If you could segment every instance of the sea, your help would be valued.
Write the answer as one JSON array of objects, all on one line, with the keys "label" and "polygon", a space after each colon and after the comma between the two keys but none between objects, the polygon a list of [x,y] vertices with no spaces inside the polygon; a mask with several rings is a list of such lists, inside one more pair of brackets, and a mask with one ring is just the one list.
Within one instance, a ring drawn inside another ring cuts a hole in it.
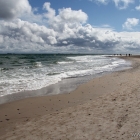
[{"label": "sea", "polygon": [[36,90],[58,83],[64,79],[75,78],[89,76],[93,76],[99,75],[104,73],[116,71],[129,68],[131,67],[131,63],[128,61],[115,57],[109,57],[106,55],[92,55],[72,54],[0,54],[0,97],[15,93],[21,92],[25,91]]}]

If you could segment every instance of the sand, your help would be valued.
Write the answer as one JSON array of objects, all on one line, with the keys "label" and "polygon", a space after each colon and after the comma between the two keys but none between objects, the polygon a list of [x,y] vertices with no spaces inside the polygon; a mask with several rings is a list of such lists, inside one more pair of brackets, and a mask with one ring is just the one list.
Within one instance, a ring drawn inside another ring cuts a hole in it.
[{"label": "sand", "polygon": [[73,140],[119,140],[123,139],[134,140],[140,138],[139,136],[132,136],[133,133],[140,133],[140,76],[140,60],[137,55],[137,57],[122,57],[130,60],[133,62],[133,68],[128,70],[121,71],[99,77],[79,86],[75,91],[65,94],[49,96],[29,98],[0,105],[0,139],[3,140],[27,140],[66,140],[68,139]]}]

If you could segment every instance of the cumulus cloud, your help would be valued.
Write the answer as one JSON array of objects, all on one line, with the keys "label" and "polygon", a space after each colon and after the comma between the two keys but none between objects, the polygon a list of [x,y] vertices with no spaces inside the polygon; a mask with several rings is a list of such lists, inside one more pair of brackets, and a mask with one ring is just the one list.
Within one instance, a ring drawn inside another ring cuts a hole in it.
[{"label": "cumulus cloud", "polygon": [[53,18],[55,15],[55,10],[50,7],[51,4],[49,2],[45,2],[43,6],[43,10],[44,9],[48,11],[48,13],[46,13],[43,15],[47,18]]},{"label": "cumulus cloud", "polygon": [[53,52],[68,52],[99,53],[103,53],[126,52],[130,50],[137,50],[140,45],[140,40],[139,42],[140,35],[139,31],[137,34],[131,32],[116,32],[107,25],[103,26],[103,28],[94,27],[87,23],[88,18],[87,14],[80,10],[72,10],[71,8],[67,8],[59,9],[57,15],[55,10],[50,7],[50,3],[45,3],[43,7],[45,11],[40,17],[41,18],[47,19],[47,26],[22,20],[18,18],[11,21],[3,20],[0,21],[0,52],[38,52],[42,53]]},{"label": "cumulus cloud", "polygon": [[55,18],[59,19],[57,18],[61,19],[60,18],[65,21],[70,22],[74,22],[72,21],[77,22],[85,23],[87,21],[88,17],[86,13],[85,13],[81,10],[75,11],[77,10],[73,10],[70,8],[62,8],[64,9],[59,9],[59,15]]},{"label": "cumulus cloud", "polygon": [[[74,34],[74,30],[71,29],[74,29],[79,26],[79,25],[84,24],[87,22],[88,18],[87,14],[85,13],[81,10],[73,10],[70,8],[62,8],[64,9],[59,9],[58,11],[58,15],[54,16],[54,14],[52,17],[48,18],[48,23],[50,28],[58,32],[62,32],[62,33],[66,31],[67,33],[72,35]],[[49,9],[53,10],[52,8],[48,7]]]},{"label": "cumulus cloud", "polygon": [[65,51],[71,52],[75,51],[80,52],[92,52],[96,53],[97,52],[104,53],[120,51],[125,51],[131,48],[135,49],[139,46],[140,42],[139,40],[140,34],[139,32],[136,36],[135,34],[130,32],[130,33],[124,32],[126,33],[119,33],[112,30],[108,28],[95,28],[93,27],[89,24],[83,25],[79,23],[79,26],[74,27],[66,25],[64,22],[65,28],[62,33],[60,30],[56,30],[52,28],[48,28],[44,26],[42,26],[18,19],[10,22],[4,21],[0,22],[1,32],[0,31],[1,37],[0,35],[1,44],[0,51],[3,52],[11,51],[14,52],[67,52]]},{"label": "cumulus cloud", "polygon": [[[24,14],[22,17],[23,20],[27,20],[28,21],[37,23],[41,25],[45,25],[49,23],[49,25],[53,24],[53,26],[55,26],[54,24],[56,21],[56,24],[63,24],[60,22],[64,22],[68,24],[69,23],[71,24],[72,22],[76,23],[80,23],[79,22],[83,24],[86,23],[86,22],[88,18],[87,14],[85,13],[81,10],[73,10],[70,8],[68,8],[58,9],[58,15],[56,15],[56,11],[52,8],[51,9],[51,4],[49,2],[45,2],[43,6],[43,8],[44,12],[41,14],[34,14],[34,13],[33,9],[32,12],[28,14]],[[62,28],[61,26],[60,28]]]},{"label": "cumulus cloud", "polygon": [[132,30],[132,28],[138,25],[139,23],[139,19],[133,18],[127,18],[126,22],[122,25],[123,27],[123,29]]},{"label": "cumulus cloud", "polygon": [[29,0],[7,0],[9,1],[5,0],[0,0],[0,18],[5,19],[13,19],[13,18],[21,16],[23,14],[32,12],[31,11],[31,7],[28,1]]}]

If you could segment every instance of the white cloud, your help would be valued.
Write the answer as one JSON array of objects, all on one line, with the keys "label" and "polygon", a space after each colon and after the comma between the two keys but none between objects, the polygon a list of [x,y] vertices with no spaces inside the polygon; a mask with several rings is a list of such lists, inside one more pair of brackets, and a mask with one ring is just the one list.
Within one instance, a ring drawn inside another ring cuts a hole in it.
[{"label": "white cloud", "polygon": [[135,9],[139,11],[140,11],[140,5],[138,6],[136,6]]},{"label": "white cloud", "polygon": [[64,29],[62,33],[60,30],[56,30],[52,28],[48,28],[44,26],[42,26],[18,19],[10,22],[4,21],[0,21],[0,28],[2,29],[0,32],[1,35],[0,38],[2,38],[0,47],[0,51],[3,52],[9,51],[18,52],[56,52],[54,51],[63,52],[67,51],[70,52],[76,51],[79,52],[92,52],[92,50],[95,54],[97,52],[104,53],[120,51],[121,52],[126,52],[130,49],[138,49],[140,43],[139,39],[140,37],[140,33],[134,34],[136,33],[128,32],[116,32],[108,28],[95,28],[93,27],[89,24],[83,25],[79,23],[79,26],[73,27],[68,25],[64,22],[63,26],[65,26],[65,31]]},{"label": "white cloud", "polygon": [[130,4],[134,3],[136,1],[134,0],[112,0],[115,2],[115,6],[120,9],[126,9],[129,5]]},{"label": "white cloud", "polygon": [[[94,27],[87,23],[88,18],[87,14],[80,10],[72,10],[71,8],[67,8],[59,9],[57,15],[54,9],[51,8],[49,3],[44,3],[44,7],[46,11],[41,15],[35,15],[34,13],[28,14],[37,20],[37,19],[46,20],[47,26],[22,20],[17,18],[13,20],[9,21],[1,20],[0,23],[0,52],[41,52],[45,53],[50,52],[82,52],[86,53],[90,52],[97,53],[95,52],[102,53],[123,52],[128,53],[126,52],[132,50],[134,51],[139,50],[140,44],[139,37],[140,39],[140,32],[135,33],[131,32],[116,32],[112,29],[111,29],[109,25],[104,25],[103,28]],[[130,19],[131,21],[128,20],[126,26],[131,27],[136,26],[138,21]]]},{"label": "white cloud", "polygon": [[139,23],[139,19],[133,18],[127,18],[126,22],[122,25],[123,27],[123,29],[132,30],[133,27],[138,25]]},{"label": "white cloud", "polygon": [[73,31],[75,30],[69,30],[73,28],[74,29],[80,25],[86,23],[86,22],[88,18],[87,14],[85,13],[81,10],[73,10],[70,8],[62,8],[64,9],[59,9],[58,12],[59,12],[58,15],[57,15],[54,17],[48,19],[48,21],[49,27],[53,29],[58,32],[65,32],[65,31],[69,34],[73,35]]},{"label": "white cloud", "polygon": [[[86,23],[86,22],[88,18],[87,14],[85,13],[81,10],[72,10],[71,8],[67,8],[59,9],[58,11],[58,15],[56,15],[56,13],[54,9],[50,7],[52,5],[48,2],[46,2],[46,4],[45,2],[43,6],[44,12],[45,13],[39,14],[35,14],[33,10],[28,14],[23,14],[21,18],[21,19],[29,21],[34,23],[34,22],[39,24],[41,25],[45,25],[49,23],[52,26],[58,26],[54,24],[56,23],[55,22],[60,25],[62,23],[60,22],[70,23],[69,26],[72,22],[77,23],[82,23],[82,24]],[[62,24],[60,28],[64,28],[62,26]]]},{"label": "white cloud", "polygon": [[50,7],[51,4],[49,2],[45,2],[43,6],[43,10],[44,9],[48,11],[48,13],[46,13],[43,15],[47,18],[53,18],[55,15],[55,10]]},{"label": "white cloud", "polygon": [[5,0],[0,0],[0,18],[5,19],[13,19],[13,18],[21,16],[23,14],[32,12],[31,11],[31,7],[28,1],[29,0],[7,0],[9,1]]},{"label": "white cloud", "polygon": [[89,1],[93,1],[97,3],[106,4],[104,5],[108,4],[108,3],[113,1],[114,2],[116,7],[121,10],[124,9],[125,9],[130,5],[128,4],[132,4],[136,1],[134,0],[91,0]]},{"label": "white cloud", "polygon": [[62,8],[64,9],[59,9],[59,16],[56,18],[60,18],[59,17],[63,20],[66,21],[71,22],[75,21],[73,22],[78,22],[85,23],[86,22],[88,18],[87,14],[82,11],[83,10],[79,10],[75,11],[77,10],[73,10],[70,8]]}]

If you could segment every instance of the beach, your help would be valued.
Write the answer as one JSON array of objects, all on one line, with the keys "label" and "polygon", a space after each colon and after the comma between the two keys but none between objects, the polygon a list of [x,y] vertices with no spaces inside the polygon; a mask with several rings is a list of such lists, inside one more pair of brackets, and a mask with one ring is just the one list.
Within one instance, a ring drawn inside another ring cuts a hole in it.
[{"label": "beach", "polygon": [[0,139],[3,140],[20,140],[24,139],[31,140],[31,139],[38,140],[61,140],[71,139],[74,140],[115,140],[126,139],[135,140],[139,138],[139,136],[133,136],[134,133],[138,134],[140,129],[140,106],[139,108],[140,100],[140,86],[140,80],[139,76],[140,72],[140,61],[139,56],[135,56],[127,57],[123,56],[122,58],[133,62],[132,66],[133,68],[116,72],[109,74],[104,75],[100,77],[95,78],[83,84],[78,86],[74,91],[64,94],[53,95],[36,97],[27,98],[20,100],[10,102],[0,105]]}]

